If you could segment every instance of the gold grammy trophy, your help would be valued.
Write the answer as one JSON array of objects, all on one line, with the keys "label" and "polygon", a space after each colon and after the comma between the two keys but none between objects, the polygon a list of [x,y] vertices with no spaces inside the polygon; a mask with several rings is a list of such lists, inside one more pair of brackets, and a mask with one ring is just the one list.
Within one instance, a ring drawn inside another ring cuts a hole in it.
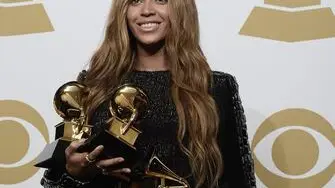
[{"label": "gold grammy trophy", "polygon": [[136,140],[138,136],[141,132],[133,126],[141,115],[143,115],[145,109],[146,109],[148,101],[147,95],[141,90],[137,87],[126,84],[121,86],[114,92],[111,100],[109,106],[109,110],[112,116],[112,118],[108,122],[109,126],[108,133],[119,139],[130,147],[136,149],[134,146]]},{"label": "gold grammy trophy", "polygon": [[[95,134],[91,135],[82,146],[78,148],[79,152],[91,151],[96,147],[100,145],[104,145],[104,149],[102,154],[98,158],[102,159],[103,158],[121,157],[125,158],[125,162],[121,166],[131,167],[136,163],[140,161],[136,153],[136,148],[135,146],[138,136],[142,133],[136,126],[143,116],[148,105],[148,96],[139,88],[130,84],[125,84],[114,89],[110,97],[109,106],[109,110],[111,117],[107,121],[102,130],[95,132]],[[148,164],[144,170],[144,178],[148,178],[154,181],[160,180],[157,184],[158,188],[188,188],[190,187],[185,179],[178,176],[165,165],[154,155],[152,155],[151,160],[144,162]],[[167,180],[170,185],[172,181],[173,186],[167,186],[166,184]]]},{"label": "gold grammy trophy", "polygon": [[149,161],[149,162],[145,170],[145,177],[143,178],[147,178],[154,179],[155,183],[155,188],[190,188],[190,186],[188,182],[183,178],[179,176],[167,167],[166,165],[161,162],[157,156],[153,155]]},{"label": "gold grammy trophy", "polygon": [[87,139],[83,145],[78,148],[78,152],[87,152],[91,151],[96,147],[100,145],[104,145],[104,149],[102,153],[99,157],[99,159],[118,157],[120,156],[124,157],[126,162],[122,164],[131,165],[137,162],[136,153],[136,149],[135,145],[138,137],[142,132],[134,126],[139,122],[145,111],[148,103],[148,96],[139,88],[130,84],[123,84],[112,91],[109,103],[109,110],[111,117],[105,124],[103,128],[97,131]]},{"label": "gold grammy trophy", "polygon": [[88,92],[85,86],[75,81],[71,81],[61,86],[55,93],[53,102],[55,110],[63,119],[63,121],[54,127],[56,127],[55,141],[47,145],[42,152],[37,158],[37,163],[33,166],[44,168],[51,168],[60,167],[64,166],[65,162],[65,155],[64,151],[72,141],[77,140],[84,138],[88,138],[91,134],[91,126],[87,124],[87,117],[84,111],[83,105],[85,98],[88,94]]}]

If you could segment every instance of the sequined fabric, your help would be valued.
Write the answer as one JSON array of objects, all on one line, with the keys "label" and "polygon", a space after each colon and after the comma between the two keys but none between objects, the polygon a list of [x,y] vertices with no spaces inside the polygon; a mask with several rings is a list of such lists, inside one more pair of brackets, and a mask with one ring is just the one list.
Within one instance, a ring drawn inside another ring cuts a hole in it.
[{"label": "sequined fabric", "polygon": [[[148,109],[144,117],[139,126],[142,131],[135,145],[138,150],[139,155],[145,157],[151,154],[152,151],[172,170],[177,174],[187,179],[193,187],[194,183],[194,179],[190,171],[188,160],[179,147],[177,140],[176,134],[178,123],[177,113],[170,94],[170,73],[167,71],[148,72],[144,71],[133,71],[124,81],[124,83],[133,83],[142,89],[148,95],[149,101]],[[238,91],[238,85],[234,77],[228,74],[220,72],[213,72],[213,88],[211,88],[211,92],[217,104],[220,118],[219,144],[222,152],[224,163],[224,174],[220,181],[220,188],[255,188],[254,164],[251,155],[248,139],[246,121],[241,101]],[[110,177],[98,177],[82,187],[112,187],[129,187],[127,183],[115,179]],[[97,128],[101,128],[110,116],[108,112],[108,107],[105,102],[97,110],[90,123]],[[52,185],[46,180],[54,178],[46,173],[42,180],[42,185],[47,188],[59,188],[56,184]],[[134,173],[142,169],[133,169]],[[60,174],[65,172],[58,172]]]}]

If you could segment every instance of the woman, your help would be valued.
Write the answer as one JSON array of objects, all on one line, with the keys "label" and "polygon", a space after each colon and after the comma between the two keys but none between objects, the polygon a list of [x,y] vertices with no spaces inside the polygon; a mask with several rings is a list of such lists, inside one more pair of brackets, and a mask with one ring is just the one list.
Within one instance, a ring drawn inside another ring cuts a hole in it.
[{"label": "woman", "polygon": [[[238,86],[233,76],[226,73],[211,71],[199,45],[199,30],[197,9],[194,0],[114,0],[109,18],[104,41],[92,58],[84,83],[90,90],[90,94],[86,102],[87,109],[90,119],[90,124],[97,128],[102,127],[108,119],[108,95],[112,89],[124,83],[132,83],[143,89],[148,96],[149,101],[147,114],[142,122],[142,133],[138,140],[136,147],[140,156],[145,157],[153,150],[164,164],[179,176],[185,178],[191,187],[199,188],[204,187],[245,188],[256,187],[252,159],[249,145],[245,118],[238,91]],[[85,142],[81,140],[72,143],[66,150],[67,165],[64,171],[53,169],[47,170],[41,182],[44,187],[148,187],[148,184],[144,184],[130,178],[135,169],[123,168],[116,169],[116,165],[121,164],[125,161],[122,157],[100,160],[95,160],[100,153],[104,150],[103,146],[99,146],[89,153],[78,153],[77,148]]]}]

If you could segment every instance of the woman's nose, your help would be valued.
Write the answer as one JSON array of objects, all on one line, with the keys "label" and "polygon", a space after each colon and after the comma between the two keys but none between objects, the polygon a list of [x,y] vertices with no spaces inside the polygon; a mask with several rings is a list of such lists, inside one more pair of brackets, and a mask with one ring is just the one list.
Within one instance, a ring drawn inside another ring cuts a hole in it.
[{"label": "woman's nose", "polygon": [[155,8],[153,3],[155,3],[151,0],[144,0],[142,7],[141,14],[143,16],[147,16],[145,17],[153,15],[157,12],[155,12]]}]

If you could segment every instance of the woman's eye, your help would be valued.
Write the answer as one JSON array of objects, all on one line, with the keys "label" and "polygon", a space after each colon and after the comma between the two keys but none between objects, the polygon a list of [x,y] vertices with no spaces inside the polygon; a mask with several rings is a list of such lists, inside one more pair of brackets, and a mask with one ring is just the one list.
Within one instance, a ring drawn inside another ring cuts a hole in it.
[{"label": "woman's eye", "polygon": [[[143,3],[144,0],[132,0],[131,3],[133,5],[135,5]],[[154,0],[156,3],[161,4],[167,4],[168,0]]]},{"label": "woman's eye", "polygon": [[139,4],[143,2],[143,0],[132,0],[131,3],[133,5]]},{"label": "woman's eye", "polygon": [[168,3],[168,0],[155,0],[156,2],[160,4],[164,4]]}]

